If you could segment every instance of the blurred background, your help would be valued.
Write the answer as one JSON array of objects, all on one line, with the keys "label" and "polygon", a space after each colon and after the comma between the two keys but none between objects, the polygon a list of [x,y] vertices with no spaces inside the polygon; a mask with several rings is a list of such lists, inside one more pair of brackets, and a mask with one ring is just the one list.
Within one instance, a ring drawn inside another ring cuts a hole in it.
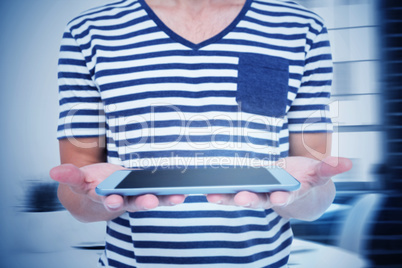
[{"label": "blurred background", "polygon": [[[401,61],[402,0],[298,0],[300,4],[310,8],[325,19],[330,35],[334,61],[334,82],[331,109],[335,126],[333,154],[351,158],[355,164],[352,170],[334,178],[338,191],[335,203],[322,218],[314,222],[293,221],[293,229],[297,239],[347,251],[367,261],[365,267],[402,267],[402,152],[402,126]],[[59,205],[55,194],[56,185],[51,182],[47,172],[59,163],[56,129],[58,113],[57,72],[57,60],[60,41],[66,23],[82,11],[112,1],[104,0],[1,0],[0,5],[0,112],[1,116],[0,207],[0,267],[14,268],[27,267],[95,267],[96,261],[102,249],[104,223],[86,224],[78,223]],[[345,263],[335,267],[356,268]],[[317,254],[308,256],[321,257]]]}]

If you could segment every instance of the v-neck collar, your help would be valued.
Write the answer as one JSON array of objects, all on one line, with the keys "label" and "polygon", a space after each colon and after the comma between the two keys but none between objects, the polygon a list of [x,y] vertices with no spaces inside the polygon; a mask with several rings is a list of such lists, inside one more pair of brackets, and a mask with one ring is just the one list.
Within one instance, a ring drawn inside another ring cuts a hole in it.
[{"label": "v-neck collar", "polygon": [[224,29],[219,33],[212,37],[203,41],[200,43],[196,44],[182,37],[169,28],[165,24],[155,13],[144,0],[138,0],[143,8],[147,13],[150,19],[154,21],[159,28],[163,31],[173,40],[184,45],[185,46],[190,48],[194,50],[198,50],[208,45],[216,42],[221,39],[236,27],[238,23],[242,20],[249,9],[251,5],[252,0],[247,0],[239,13],[235,19]]}]

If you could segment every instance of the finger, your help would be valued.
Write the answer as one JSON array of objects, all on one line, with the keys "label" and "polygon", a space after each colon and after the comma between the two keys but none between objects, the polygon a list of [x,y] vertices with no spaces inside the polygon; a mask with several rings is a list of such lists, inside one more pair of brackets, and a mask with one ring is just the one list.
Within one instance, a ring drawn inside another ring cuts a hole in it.
[{"label": "finger", "polygon": [[71,187],[75,192],[79,193],[83,193],[87,192],[85,180],[85,174],[77,167],[71,164],[62,164],[64,165],[57,166],[50,170],[50,177],[54,180],[59,182],[60,183],[65,184]]},{"label": "finger", "polygon": [[345,172],[351,169],[352,167],[352,162],[350,159],[339,157],[327,157],[321,162],[317,171],[317,174],[321,177],[325,178],[329,178],[341,173]]},{"label": "finger", "polygon": [[159,206],[172,206],[176,205],[181,204],[185,201],[186,196],[184,195],[167,195],[163,196],[158,196],[159,202]]},{"label": "finger", "polygon": [[242,191],[235,195],[234,200],[235,204],[238,206],[253,208],[262,208],[267,209],[271,207],[270,201],[267,193],[255,193],[246,191]]},{"label": "finger", "polygon": [[117,195],[111,195],[104,198],[103,203],[106,209],[111,212],[121,211],[124,210],[125,201],[123,196]]},{"label": "finger", "polygon": [[146,210],[152,209],[158,207],[159,203],[159,200],[157,196],[150,194],[146,194],[146,195],[127,197],[126,196],[125,205],[125,210],[131,212],[141,211]]},{"label": "finger", "polygon": [[235,205],[234,198],[235,195],[233,194],[209,194],[207,195],[206,195],[208,202],[216,204],[225,205]]},{"label": "finger", "polygon": [[293,202],[293,197],[292,193],[288,192],[280,191],[275,191],[270,194],[269,199],[272,206],[285,206]]}]

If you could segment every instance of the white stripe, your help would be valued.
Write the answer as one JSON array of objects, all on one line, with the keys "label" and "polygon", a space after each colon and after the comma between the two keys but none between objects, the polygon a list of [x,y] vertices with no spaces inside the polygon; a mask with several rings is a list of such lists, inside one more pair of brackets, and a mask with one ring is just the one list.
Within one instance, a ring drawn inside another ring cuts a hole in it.
[{"label": "white stripe", "polygon": [[300,39],[294,40],[285,40],[281,39],[264,37],[259,35],[247,33],[243,33],[233,32],[226,36],[226,39],[250,40],[252,40],[255,42],[259,42],[268,45],[269,45],[292,48],[290,47],[300,47],[304,45],[304,40]]},{"label": "white stripe", "polygon": [[[282,127],[284,122],[284,118],[269,117],[242,112],[218,112],[220,111],[203,112],[202,114],[196,113],[182,112],[174,108],[172,105],[172,112],[158,113],[156,118],[154,114],[135,115],[122,117],[117,117],[109,119],[110,126],[114,126],[125,125],[132,123],[137,123],[144,124],[144,126],[148,126],[148,122],[176,120],[189,121],[193,121],[201,119],[206,121],[213,120],[219,120],[228,121],[228,123],[235,121],[242,122],[242,121],[246,122],[245,127],[249,128],[251,123],[255,123],[265,125],[269,128],[273,126],[274,127]],[[111,104],[113,105],[106,106],[104,110],[114,112],[116,108],[115,104]],[[233,128],[234,127],[241,127],[240,123],[237,126],[235,122]]]},{"label": "white stripe", "polygon": [[[123,8],[118,8],[119,6],[115,5],[116,8],[108,11],[104,11],[93,14],[87,14],[79,18],[77,18],[70,22],[71,28],[75,25],[79,25],[81,23],[85,20],[88,20],[84,24],[75,30],[75,34],[80,34],[87,29],[91,25],[102,26],[117,25],[122,24],[138,17],[146,15],[146,13],[143,9],[136,12],[131,12],[127,14],[121,18],[112,18],[114,16],[123,11],[129,10],[125,6],[129,3],[125,2],[121,6]],[[112,17],[104,20],[92,20],[102,16],[107,16]],[[140,5],[139,3],[129,8],[131,10],[138,8]]]},{"label": "white stripe", "polygon": [[[84,60],[82,54],[78,52],[64,51],[60,51],[59,54],[59,58],[61,59]],[[70,67],[73,68],[74,68],[74,65]],[[61,66],[60,64],[59,66]]]},{"label": "white stripe", "polygon": [[153,65],[158,65],[179,63],[184,64],[209,64],[214,63],[225,64],[234,64],[234,65],[238,63],[238,57],[213,56],[196,56],[192,57],[182,56],[166,56],[164,57],[157,57],[142,59],[126,61],[116,62],[118,61],[112,62],[104,62],[97,64],[97,70],[105,70],[122,69],[126,68]]},{"label": "white stripe", "polygon": [[[297,16],[293,16],[289,15],[285,16],[278,16],[262,15],[250,10],[249,12],[248,10],[247,16],[259,20],[263,22],[268,21],[271,23],[279,23],[277,24],[283,23],[287,23],[291,22],[295,23],[306,24],[306,18],[302,18]],[[313,23],[311,24],[310,24],[312,28],[320,30],[321,26],[314,23]]]},{"label": "white stripe", "polygon": [[[268,156],[268,159],[245,158],[237,156],[235,152],[235,157],[204,157],[201,155],[197,155],[194,157],[178,157],[174,156],[161,158],[144,158],[138,159],[138,157],[135,157],[135,152],[131,154],[133,159],[122,161],[125,167],[138,167],[143,168],[159,166],[166,167],[164,166],[178,167],[199,166],[203,167],[206,166],[210,167],[225,166],[269,166],[275,164]],[[268,152],[272,156],[276,154],[279,155],[280,153],[278,149],[274,151]]]},{"label": "white stripe", "polygon": [[200,50],[211,51],[236,51],[240,53],[254,53],[270,55],[275,55],[282,58],[286,59],[290,58],[296,60],[304,60],[304,56],[300,53],[284,51],[280,50],[266,48],[251,46],[253,45],[247,45],[227,44],[212,44],[210,45],[205,47]]},{"label": "white stripe", "polygon": [[220,241],[235,242],[240,242],[255,239],[270,238],[276,234],[282,226],[281,224],[277,224],[270,232],[264,231],[250,231],[243,233],[238,233],[234,234],[232,233],[213,233],[215,232],[207,233],[192,233],[191,236],[188,234],[173,234],[163,233],[165,234],[157,233],[134,233],[134,241],[144,241],[173,242],[183,242],[200,241],[204,242],[220,240]]},{"label": "white stripe", "polygon": [[61,72],[72,73],[88,75],[88,68],[86,66],[68,65],[59,65],[58,71]]},{"label": "white stripe", "polygon": [[[98,91],[94,90],[67,90],[69,91],[64,91],[60,93],[60,97],[63,98],[82,97],[100,97],[100,95]],[[66,107],[62,109],[68,109],[70,108]],[[69,107],[71,107],[70,105]]]},{"label": "white stripe", "polygon": [[[134,44],[148,41],[169,38],[165,33],[158,31],[160,32],[156,32],[147,34],[137,35],[129,38],[116,40],[107,40],[93,39],[91,35],[86,36],[78,41],[82,44],[86,44],[91,42],[91,47],[85,50],[83,50],[84,54],[88,55],[88,56],[92,54],[91,48],[98,45],[109,47],[114,48],[112,47],[117,47]],[[102,31],[98,31],[94,30],[92,34],[94,35],[98,34],[100,35],[104,35],[108,37],[111,35],[106,33]],[[148,22],[144,22],[143,25],[144,28],[149,28],[150,26]],[[136,28],[138,31],[137,27]]]},{"label": "white stripe", "polygon": [[115,252],[111,251],[107,251],[107,255],[108,259],[113,260],[115,260],[124,264],[125,264],[136,267],[137,263],[135,259],[136,258],[132,258],[126,257]]},{"label": "white stripe", "polygon": [[331,86],[308,86],[304,85],[304,86],[299,88],[299,92],[308,93],[315,93],[330,92],[331,90]]},{"label": "white stripe", "polygon": [[[252,5],[252,7],[262,10],[272,12],[290,12],[290,9],[292,13],[304,16],[311,17],[319,21],[323,20],[316,14],[310,12],[300,5],[294,2],[289,2],[287,3],[283,1],[280,1],[280,4],[284,6],[278,6],[266,5],[255,2]],[[288,8],[290,7],[291,9]]]},{"label": "white stripe", "polygon": [[270,27],[261,25],[253,22],[245,21],[241,21],[238,26],[241,28],[245,28],[254,30],[258,31],[262,33],[279,34],[291,36],[290,35],[304,34],[305,33],[305,29],[304,27],[296,28],[292,28],[282,27],[278,25],[278,27]]},{"label": "white stripe", "polygon": [[[136,100],[128,102],[116,103],[114,107],[115,111],[121,111],[130,110],[134,108],[140,108],[151,107],[151,113],[155,112],[158,107],[170,107],[171,112],[180,113],[185,113],[180,110],[178,106],[188,106],[199,107],[203,105],[229,105],[231,106],[236,105],[234,98],[228,97],[225,98],[223,97],[218,98],[216,97],[190,98],[182,97],[168,97],[164,98],[160,98],[144,99]],[[192,119],[196,116],[192,115]],[[205,118],[204,116],[201,117]]]},{"label": "white stripe", "polygon": [[[159,249],[161,248],[153,249],[136,249],[136,255],[138,256],[142,255],[149,256],[161,257],[165,256],[174,257],[184,258],[189,257],[205,257],[224,256],[228,256],[245,257],[253,255],[259,252],[274,250],[281,244],[276,243],[272,244],[255,245],[247,248],[236,249],[232,248],[219,248],[185,249]],[[289,236],[289,234],[283,232],[283,236]],[[278,242],[282,242],[280,239]]]},{"label": "white stripe", "polygon": [[59,78],[58,83],[61,86],[65,86],[63,85],[70,86],[68,85],[75,86],[87,86],[96,87],[95,82],[94,84],[93,80],[78,79],[74,78]]},{"label": "white stripe", "polygon": [[97,79],[98,83],[102,84],[115,83],[134,80],[139,79],[153,78],[160,77],[180,77],[191,78],[214,77],[237,77],[237,70],[214,70],[212,69],[198,70],[168,69],[166,70],[155,70],[139,72],[132,73],[126,74],[114,75],[113,77],[109,76],[105,76]]},{"label": "white stripe", "polygon": [[175,83],[161,83],[159,84],[147,84],[135,86],[126,87],[122,87],[111,90],[104,91],[101,93],[104,99],[113,98],[111,97],[133,94],[148,92],[157,92],[173,90],[176,91],[194,92],[213,91],[224,91],[222,90],[231,91],[236,91],[237,84],[231,83],[205,83],[197,84]]},{"label": "white stripe", "polygon": [[[105,131],[101,129],[95,129],[90,128],[86,129],[69,129],[58,131],[57,134],[58,137],[80,137],[97,136],[101,136],[105,135]],[[94,148],[94,146],[89,144],[87,148]],[[83,143],[77,141],[78,143],[76,144],[81,144]]]}]

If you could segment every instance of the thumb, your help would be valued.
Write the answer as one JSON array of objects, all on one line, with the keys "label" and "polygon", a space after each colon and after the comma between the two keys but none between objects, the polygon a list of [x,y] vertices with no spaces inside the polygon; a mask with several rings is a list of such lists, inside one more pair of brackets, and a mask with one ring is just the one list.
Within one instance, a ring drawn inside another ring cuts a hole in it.
[{"label": "thumb", "polygon": [[[82,172],[83,171],[74,165],[70,164],[63,164],[58,166],[51,169],[49,173],[50,177],[54,180],[59,182],[60,183],[65,184],[73,188],[79,192],[81,192],[85,187],[85,174]],[[83,189],[81,191],[77,190],[79,189]]]},{"label": "thumb", "polygon": [[325,158],[318,166],[316,171],[318,176],[322,178],[330,178],[338,174],[343,173],[350,170],[352,167],[352,162],[350,159],[341,157],[330,157],[332,156]]}]

